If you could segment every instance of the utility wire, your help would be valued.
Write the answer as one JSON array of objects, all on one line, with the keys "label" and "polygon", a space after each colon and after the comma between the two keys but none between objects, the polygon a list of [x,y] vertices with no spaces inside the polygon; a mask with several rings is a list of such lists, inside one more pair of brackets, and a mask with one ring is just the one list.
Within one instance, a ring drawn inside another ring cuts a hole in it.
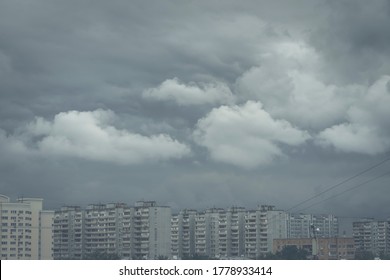
[{"label": "utility wire", "polygon": [[343,194],[358,188],[366,184],[377,180],[385,176],[390,174],[390,171],[389,171],[370,179],[364,182],[352,187],[341,192],[325,199],[312,204],[306,207],[299,210],[299,212],[305,210],[314,206],[322,203],[329,200],[339,196]]},{"label": "utility wire", "polygon": [[297,204],[286,210],[288,212],[306,203],[320,196],[325,193],[338,187],[345,183],[374,169],[390,160],[390,157],[388,157],[380,162],[352,176],[347,178],[340,182],[336,184],[331,186],[323,191]]}]

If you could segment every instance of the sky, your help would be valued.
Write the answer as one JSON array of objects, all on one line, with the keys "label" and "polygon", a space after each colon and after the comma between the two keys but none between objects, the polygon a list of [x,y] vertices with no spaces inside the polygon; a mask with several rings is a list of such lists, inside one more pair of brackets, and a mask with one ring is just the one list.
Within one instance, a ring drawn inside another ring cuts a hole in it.
[{"label": "sky", "polygon": [[21,197],[43,197],[45,208],[55,209],[65,205],[86,205],[92,203],[124,202],[130,205],[139,200],[154,200],[173,209],[242,206],[252,210],[261,204],[271,204],[280,209],[309,213],[328,213],[346,217],[390,217],[390,149],[390,0],[296,0],[191,1],[181,0],[139,1],[118,0],[106,1],[1,0],[0,5],[0,192],[14,199]]}]

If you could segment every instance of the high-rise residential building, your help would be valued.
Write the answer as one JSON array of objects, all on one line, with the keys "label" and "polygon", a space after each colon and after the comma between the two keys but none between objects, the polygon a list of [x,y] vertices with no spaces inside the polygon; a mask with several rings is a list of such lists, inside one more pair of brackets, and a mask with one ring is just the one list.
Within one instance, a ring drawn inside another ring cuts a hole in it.
[{"label": "high-rise residential building", "polygon": [[31,259],[35,260],[42,259],[52,259],[52,224],[54,212],[52,211],[43,210],[43,199],[39,198],[20,198],[15,202],[11,202],[9,197],[0,194],[0,230],[1,234],[0,245],[0,253],[1,259]]},{"label": "high-rise residential building", "polygon": [[124,204],[120,203],[112,203],[108,204],[93,204],[86,207],[86,209],[82,209],[78,206],[65,206],[55,212],[54,223],[54,259],[79,259],[94,258],[98,254],[125,259],[131,258],[131,231],[132,209]]},{"label": "high-rise residential building", "polygon": [[314,226],[317,231],[317,235],[320,237],[333,237],[338,236],[338,220],[336,216],[332,215],[324,215],[302,214],[289,214],[287,224],[287,238],[307,238],[311,237],[311,227]]},{"label": "high-rise residential building", "polygon": [[56,212],[54,222],[54,255],[56,259],[82,259],[97,258],[103,256],[110,258],[133,259],[147,259],[170,258],[171,254],[171,211],[169,207],[163,206],[157,206],[155,202],[150,201],[146,202],[137,202],[134,208],[121,203],[93,204],[88,206],[84,209],[77,207],[64,207]]},{"label": "high-rise residential building", "polygon": [[260,205],[257,210],[247,211],[245,218],[245,256],[249,258],[256,258],[265,254],[273,251],[273,239],[298,238],[309,238],[311,234],[310,230],[313,225],[317,230],[319,237],[335,237],[338,233],[338,221],[336,217],[332,215],[293,214],[288,213],[283,210],[279,210],[275,209],[275,206],[265,205]]},{"label": "high-rise residential building", "polygon": [[245,218],[245,256],[252,259],[256,258],[267,253],[272,252],[273,239],[278,238],[285,238],[287,234],[287,212],[280,210],[276,210],[275,206],[267,205],[260,205],[257,210],[247,211]]},{"label": "high-rise residential building", "polygon": [[227,258],[228,238],[227,219],[227,215],[225,209],[214,209],[217,211],[210,210],[205,211],[210,211],[210,257],[218,259],[223,258]]},{"label": "high-rise residential building", "polygon": [[390,221],[376,221],[373,219],[364,219],[364,220],[353,222],[353,234],[355,246],[357,252],[366,251],[371,252],[378,257],[382,254],[390,254]]},{"label": "high-rise residential building", "polygon": [[84,219],[84,211],[78,206],[65,206],[54,212],[53,233],[53,238],[54,242],[53,247],[53,255],[54,259],[83,259],[85,254],[85,243],[84,230],[85,226]]},{"label": "high-rise residential building", "polygon": [[84,212],[84,257],[88,258],[94,254],[104,253],[108,256],[124,259],[131,259],[131,222],[133,215],[133,209],[122,203],[110,203],[108,204],[95,204],[87,206]]},{"label": "high-rise residential building", "polygon": [[205,211],[204,211],[197,213],[197,214],[195,218],[195,255],[201,257],[208,257],[209,255],[208,244],[207,239],[209,239],[208,226],[209,221]]},{"label": "high-rise residential building", "polygon": [[55,212],[54,225],[54,255],[55,259],[90,259],[102,257],[128,259],[144,259],[169,258],[171,254],[171,211],[169,207],[161,206],[157,206],[155,202],[151,201],[145,202],[137,202],[134,208],[122,203],[92,204],[83,209],[77,206],[71,206],[63,207]]},{"label": "high-rise residential building", "polygon": [[246,212],[244,207],[232,207],[228,209],[226,214],[227,218],[227,257],[232,258],[240,258],[244,257],[245,253],[245,247],[244,243],[245,239],[245,214]]},{"label": "high-rise residential building", "polygon": [[226,236],[226,216],[220,228],[219,220],[220,222],[220,215],[222,216],[226,215],[225,210],[220,208],[212,208],[202,212],[198,213],[195,219],[195,254],[199,256],[211,258],[220,258],[220,252],[224,246],[220,245],[221,243],[225,242]]},{"label": "high-rise residential building", "polygon": [[197,212],[196,210],[184,209],[179,212],[178,214],[172,215],[171,224],[171,245],[172,257],[175,259],[185,259],[192,258],[195,253],[195,219]]},{"label": "high-rise residential building", "polygon": [[287,233],[288,225],[288,220],[289,214],[282,210],[276,210],[273,208],[266,208],[266,215],[267,219],[266,221],[267,243],[266,253],[265,248],[262,250],[262,254],[272,252],[273,248],[273,240],[278,239],[287,238],[288,232]]},{"label": "high-rise residential building", "polygon": [[135,204],[134,211],[133,225],[132,254],[132,258],[137,259],[148,259],[171,258],[171,209],[167,206],[157,206],[156,201],[140,201]]},{"label": "high-rise residential building", "polygon": [[290,214],[288,217],[288,230],[287,228],[288,235],[287,237],[291,239],[300,238],[309,238],[311,237],[311,233],[312,215],[308,214]]},{"label": "high-rise residential building", "polygon": [[244,242],[245,240],[244,230],[245,222],[245,209],[241,207],[232,207],[226,210],[219,208],[212,208],[199,213],[195,217],[195,255],[202,257],[221,259],[242,257],[245,252]]}]

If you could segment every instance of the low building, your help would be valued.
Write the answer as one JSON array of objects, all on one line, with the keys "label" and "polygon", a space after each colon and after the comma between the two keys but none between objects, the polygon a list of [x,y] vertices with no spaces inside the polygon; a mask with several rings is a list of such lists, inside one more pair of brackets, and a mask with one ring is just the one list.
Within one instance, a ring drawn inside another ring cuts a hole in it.
[{"label": "low building", "polygon": [[355,255],[355,249],[354,242],[353,238],[345,237],[339,237],[323,238],[321,237],[316,239],[310,238],[304,238],[282,239],[274,239],[273,244],[273,253],[280,251],[287,246],[296,246],[297,248],[307,250],[310,256],[312,256],[313,248],[313,243],[318,242],[318,259],[323,260],[351,259],[354,259]]}]

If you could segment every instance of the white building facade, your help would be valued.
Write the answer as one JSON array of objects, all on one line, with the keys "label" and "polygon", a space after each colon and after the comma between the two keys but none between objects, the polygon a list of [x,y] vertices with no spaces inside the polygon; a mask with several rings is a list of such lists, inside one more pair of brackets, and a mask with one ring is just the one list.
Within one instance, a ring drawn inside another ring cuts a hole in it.
[{"label": "white building facade", "polygon": [[167,259],[171,258],[171,209],[167,206],[157,206],[156,201],[140,201],[135,204],[133,222],[134,226],[133,233],[133,246],[132,257],[135,259]]},{"label": "white building facade", "polygon": [[1,234],[0,245],[0,253],[1,259],[29,259],[33,260],[46,259],[53,259],[52,250],[53,243],[52,228],[54,212],[52,211],[43,210],[43,199],[39,198],[20,198],[15,202],[11,202],[8,196],[0,195],[0,230]]}]

